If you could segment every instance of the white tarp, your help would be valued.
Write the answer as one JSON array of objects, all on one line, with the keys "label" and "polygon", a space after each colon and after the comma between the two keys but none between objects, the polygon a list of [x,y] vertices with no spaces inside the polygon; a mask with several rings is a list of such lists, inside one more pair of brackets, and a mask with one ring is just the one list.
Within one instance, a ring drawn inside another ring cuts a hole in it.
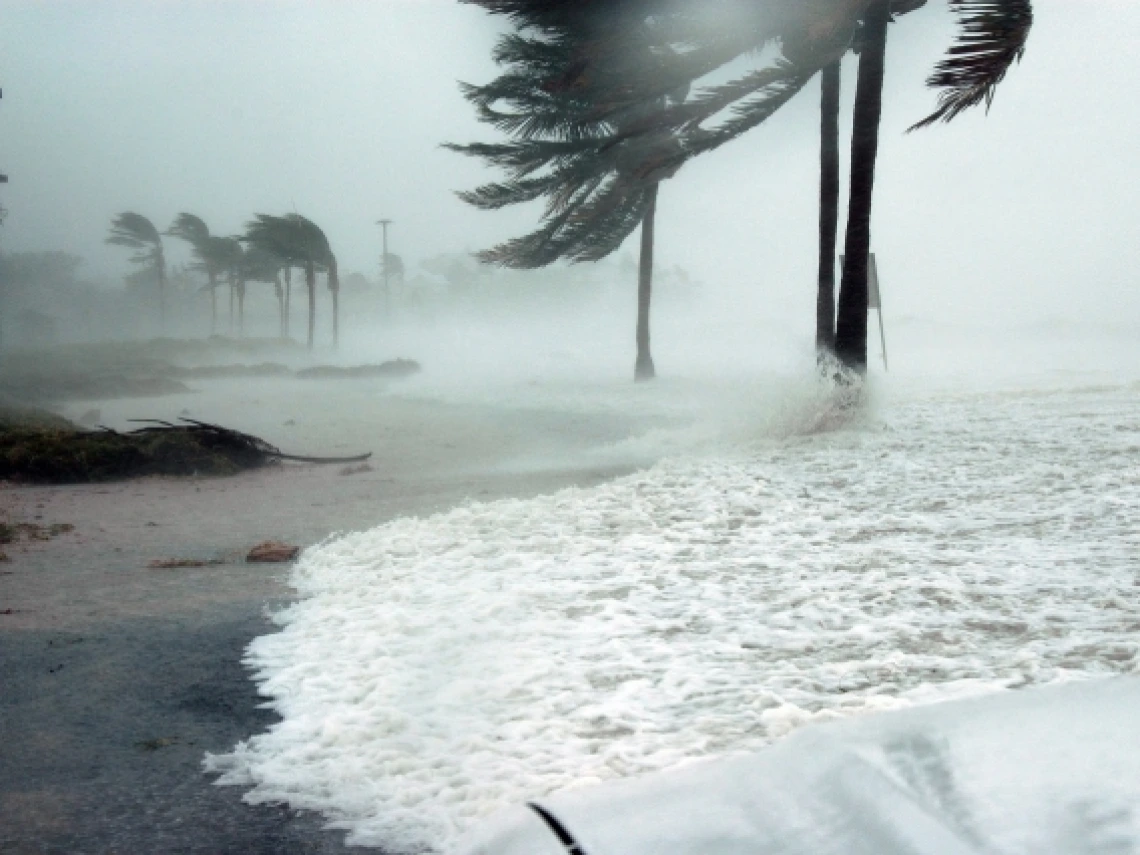
[{"label": "white tarp", "polygon": [[[585,855],[883,855],[1030,855],[1133,855],[1140,852],[1140,678],[1126,677],[1014,692],[809,727],[769,749],[647,776],[557,793],[539,801],[569,831]],[[534,812],[519,806],[500,814],[474,833],[460,850],[467,855],[557,855],[567,850]]]}]

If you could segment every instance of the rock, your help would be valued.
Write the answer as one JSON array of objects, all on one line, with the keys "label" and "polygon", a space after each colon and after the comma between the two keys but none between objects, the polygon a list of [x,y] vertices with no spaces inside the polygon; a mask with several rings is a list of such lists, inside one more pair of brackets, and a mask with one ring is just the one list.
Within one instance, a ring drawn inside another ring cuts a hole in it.
[{"label": "rock", "polygon": [[247,562],[264,563],[279,563],[293,561],[300,551],[300,547],[288,545],[284,543],[275,541],[266,541],[254,547],[247,556]]}]

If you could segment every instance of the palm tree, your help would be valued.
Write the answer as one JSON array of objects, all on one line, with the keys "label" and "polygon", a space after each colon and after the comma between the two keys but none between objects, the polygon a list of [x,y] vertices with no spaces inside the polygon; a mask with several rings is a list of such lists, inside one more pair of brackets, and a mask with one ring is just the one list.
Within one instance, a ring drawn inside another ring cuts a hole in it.
[{"label": "palm tree", "polygon": [[279,333],[285,338],[285,314],[286,308],[284,291],[280,277],[283,270],[288,268],[286,262],[261,246],[249,244],[242,251],[240,265],[242,287],[240,293],[241,299],[239,317],[243,330],[244,326],[244,306],[245,282],[261,282],[273,284],[278,304],[279,316]]},{"label": "palm tree", "polygon": [[[513,141],[504,145],[447,145],[453,150],[480,158],[507,171],[507,178],[458,195],[478,208],[493,209],[545,197],[548,203],[538,230],[478,254],[484,262],[525,269],[545,266],[561,258],[577,262],[599,260],[617,249],[634,228],[641,225],[641,244],[638,268],[635,381],[652,380],[656,374],[650,348],[650,311],[652,291],[655,216],[660,182],[674,173],[670,166],[630,171],[631,150],[618,139],[603,147],[596,142],[612,128],[621,135],[645,120],[646,110],[638,108],[602,117],[588,100],[561,96],[562,81],[551,77],[551,70],[566,64],[594,38],[599,21],[589,14],[563,16],[556,12],[561,29],[557,40],[518,32],[500,38],[495,58],[508,69],[486,86],[463,85],[464,93],[484,120],[509,133]],[[643,21],[631,30],[624,52],[652,63],[657,37],[650,22]],[[651,135],[647,144],[655,155],[668,159],[677,145],[671,128]],[[689,94],[687,86],[661,93],[653,104],[681,104]],[[547,10],[539,9],[521,22],[523,29],[542,30],[548,23]],[[636,140],[636,151],[645,152],[646,140]],[[500,101],[515,111],[509,114],[497,108]],[[479,1],[490,9],[498,0]]]},{"label": "palm tree", "polygon": [[324,232],[310,220],[296,213],[282,216],[258,214],[246,225],[246,232],[242,239],[249,245],[276,257],[289,267],[300,267],[304,272],[309,308],[307,345],[310,350],[314,347],[316,308],[316,277],[319,270],[328,270],[328,286],[333,295],[334,315],[334,345],[339,337],[339,281],[336,261]]},{"label": "palm tree", "polygon": [[210,251],[220,270],[224,271],[229,287],[229,330],[232,335],[235,325],[235,315],[239,335],[244,334],[244,313],[245,281],[242,263],[244,250],[238,238],[232,237],[212,236],[209,241]]},{"label": "palm tree", "polygon": [[[548,251],[562,231],[581,234],[581,220],[598,216],[610,225],[601,248],[634,229],[651,203],[647,187],[655,177],[672,174],[692,157],[712,151],[762,123],[850,48],[853,33],[861,27],[864,46],[857,97],[847,251],[834,336],[836,349],[847,367],[861,374],[866,364],[866,278],[886,21],[923,6],[927,0],[780,0],[736,6],[740,15],[731,27],[703,18],[706,10],[716,19],[726,4],[677,4],[668,0],[610,0],[606,3],[563,4],[542,0],[466,0],[513,19],[520,32],[500,41],[495,58],[524,62],[553,46],[533,72],[503,76],[501,85],[475,92],[481,117],[507,131],[563,129],[560,137],[545,143],[546,160],[521,146],[468,146],[463,149],[516,171],[512,183],[485,186],[476,201],[486,208],[539,198],[549,189],[551,177],[531,175],[544,164],[588,148],[594,162],[585,164],[547,215],[549,226],[528,237],[531,247],[506,243],[506,250]],[[959,34],[948,55],[927,82],[942,91],[937,110],[914,127],[952,119],[966,109],[992,100],[994,90],[1023,51],[1032,21],[1031,0],[947,0],[959,19]],[[757,49],[779,40],[783,55],[772,65],[756,69],[680,103],[662,100],[664,95],[748,54],[764,57]],[[821,249],[816,342],[831,340],[827,283],[833,281],[834,249],[828,252],[830,224],[828,193],[821,180]],[[630,46],[648,20],[658,37],[648,60]],[[670,132],[678,144],[669,149],[653,144]],[[514,108],[514,113],[495,108],[499,100]]]},{"label": "palm tree", "polygon": [[217,296],[218,277],[226,271],[231,250],[225,238],[212,237],[206,224],[199,216],[184,212],[178,215],[165,234],[185,240],[190,244],[196,267],[206,273],[211,302],[211,336],[216,332],[217,314]]},{"label": "palm tree", "polygon": [[[862,19],[862,37],[852,136],[850,194],[844,264],[836,319],[835,352],[843,367],[858,374],[865,373],[867,365],[868,269],[871,235],[871,215],[880,122],[888,22],[893,12],[890,0],[869,0]],[[956,43],[928,80],[930,86],[942,89],[938,108],[910,130],[951,120],[974,105],[991,104],[997,85],[1003,80],[1010,67],[1022,57],[1033,19],[1031,0],[950,0],[950,7],[959,13],[960,33]],[[916,0],[894,0],[906,10],[922,4]]]},{"label": "palm tree", "polygon": [[130,260],[143,268],[149,267],[154,275],[159,295],[160,327],[165,333],[165,299],[166,271],[164,251],[160,234],[151,221],[142,215],[132,212],[123,212],[113,219],[106,243],[128,247],[135,251]]},{"label": "palm tree", "polygon": [[863,19],[862,38],[852,131],[849,202],[844,264],[836,316],[835,355],[843,366],[860,374],[865,373],[867,364],[868,287],[867,275],[871,236],[871,214],[881,112],[888,23],[891,19],[890,0],[877,0],[869,6]]}]

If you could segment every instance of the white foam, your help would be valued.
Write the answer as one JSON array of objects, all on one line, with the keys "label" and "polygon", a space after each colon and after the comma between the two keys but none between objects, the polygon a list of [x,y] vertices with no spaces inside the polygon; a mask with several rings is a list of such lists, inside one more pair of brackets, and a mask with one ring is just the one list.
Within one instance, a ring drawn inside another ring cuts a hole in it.
[{"label": "white foam", "polygon": [[322,811],[355,842],[399,852],[445,851],[467,827],[500,807],[560,789],[663,769],[722,753],[759,748],[806,723],[988,691],[1140,670],[1140,567],[1140,403],[1134,387],[1105,387],[893,400],[888,412],[828,433],[831,417],[781,418],[735,451],[666,460],[641,473],[595,488],[465,507],[428,519],[403,519],[305,551],[292,579],[303,599],[277,616],[282,630],[252,643],[247,661],[282,722],[206,763],[226,783],[253,786],[247,797]]}]

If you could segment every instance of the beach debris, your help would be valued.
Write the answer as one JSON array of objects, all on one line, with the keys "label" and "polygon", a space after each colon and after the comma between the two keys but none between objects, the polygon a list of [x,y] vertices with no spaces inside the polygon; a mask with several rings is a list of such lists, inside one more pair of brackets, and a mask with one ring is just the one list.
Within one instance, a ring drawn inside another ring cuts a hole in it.
[{"label": "beach debris", "polygon": [[136,746],[142,750],[152,752],[176,744],[179,740],[174,737],[160,737],[136,742]]},{"label": "beach debris", "polygon": [[266,541],[253,547],[246,557],[246,561],[252,563],[280,563],[294,561],[301,547],[289,545],[278,541]]},{"label": "beach debris", "polygon": [[222,559],[197,559],[175,558],[165,558],[163,559],[154,559],[148,562],[147,568],[152,569],[173,569],[215,566],[225,563]]},{"label": "beach debris", "polygon": [[84,482],[152,475],[225,475],[282,461],[313,463],[353,464],[367,460],[372,454],[330,457],[290,455],[260,438],[221,426],[183,417],[180,424],[150,419],[130,420],[144,426],[123,433],[103,426],[95,432],[77,428],[15,428],[0,430],[0,478],[51,483]]},{"label": "beach debris", "polygon": [[20,539],[31,541],[46,541],[59,535],[73,531],[75,526],[69,523],[58,523],[47,525],[36,523],[14,523],[0,522],[0,544],[6,544],[13,543]]},{"label": "beach debris", "polygon": [[372,467],[367,463],[362,463],[354,466],[347,466],[339,470],[339,475],[346,476],[365,473],[374,471]]}]

